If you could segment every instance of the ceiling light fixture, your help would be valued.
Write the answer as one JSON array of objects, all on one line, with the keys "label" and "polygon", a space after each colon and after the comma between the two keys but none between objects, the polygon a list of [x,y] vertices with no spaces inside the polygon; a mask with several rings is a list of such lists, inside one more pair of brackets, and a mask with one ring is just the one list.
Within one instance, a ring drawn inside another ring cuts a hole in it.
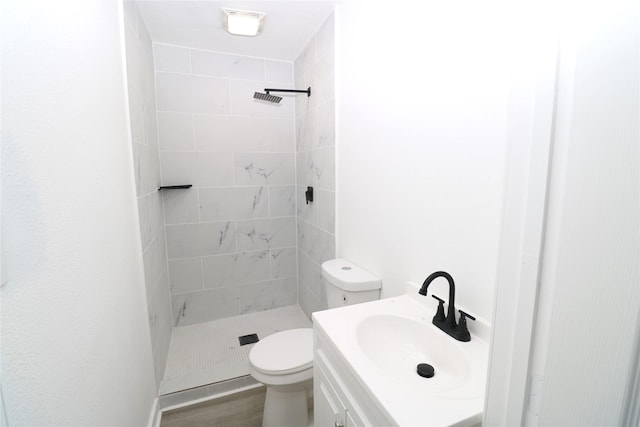
[{"label": "ceiling light fixture", "polygon": [[226,8],[222,8],[224,29],[233,35],[250,36],[255,36],[261,32],[264,24],[265,13],[259,12]]}]

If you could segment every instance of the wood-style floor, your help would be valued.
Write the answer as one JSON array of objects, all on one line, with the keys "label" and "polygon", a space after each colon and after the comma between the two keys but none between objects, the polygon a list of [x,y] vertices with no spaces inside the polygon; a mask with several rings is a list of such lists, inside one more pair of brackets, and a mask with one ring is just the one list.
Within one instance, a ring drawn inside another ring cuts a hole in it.
[{"label": "wood-style floor", "polygon": [[162,414],[160,427],[261,427],[266,390],[265,386],[260,387],[207,401],[186,407],[168,411]]}]

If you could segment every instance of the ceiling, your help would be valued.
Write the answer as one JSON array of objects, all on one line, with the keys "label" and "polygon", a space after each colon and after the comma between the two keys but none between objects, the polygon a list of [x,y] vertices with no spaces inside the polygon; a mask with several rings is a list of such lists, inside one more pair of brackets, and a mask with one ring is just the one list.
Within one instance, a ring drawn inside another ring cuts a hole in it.
[{"label": "ceiling", "polygon": [[[156,42],[250,56],[292,61],[300,54],[303,48],[333,10],[335,2],[330,0],[310,1],[239,1],[235,0],[223,1],[209,1],[205,0],[195,1],[169,1],[139,0],[137,3],[151,39]],[[221,7],[226,7],[263,12],[267,14],[262,33],[255,37],[232,36],[222,28],[222,16],[220,11]]]}]

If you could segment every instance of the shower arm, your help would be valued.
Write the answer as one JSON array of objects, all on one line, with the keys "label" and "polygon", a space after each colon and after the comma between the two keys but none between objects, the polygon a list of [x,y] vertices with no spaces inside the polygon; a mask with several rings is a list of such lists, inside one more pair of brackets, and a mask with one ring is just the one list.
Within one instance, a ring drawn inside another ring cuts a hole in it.
[{"label": "shower arm", "polygon": [[311,89],[310,87],[306,90],[285,89],[266,88],[265,87],[264,92],[268,94],[271,92],[277,92],[296,93],[306,93],[309,98],[311,94]]}]

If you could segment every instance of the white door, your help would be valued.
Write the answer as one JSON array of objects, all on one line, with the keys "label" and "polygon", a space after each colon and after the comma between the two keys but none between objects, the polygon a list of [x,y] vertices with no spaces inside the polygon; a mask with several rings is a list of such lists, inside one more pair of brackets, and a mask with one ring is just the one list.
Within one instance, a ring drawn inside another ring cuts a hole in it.
[{"label": "white door", "polygon": [[[555,102],[546,124],[533,121],[531,140],[544,136],[537,130],[549,127],[547,142],[552,149],[547,163],[534,155],[539,144],[530,146],[530,159],[526,167],[544,173],[523,175],[524,188],[529,198],[519,213],[514,210],[516,225],[503,236],[503,247],[515,242],[513,247],[520,252],[516,259],[505,261],[509,254],[501,253],[501,272],[512,273],[513,280],[499,280],[493,343],[485,424],[538,426],[633,425],[638,424],[638,383],[638,363],[640,296],[640,11],[637,3],[624,6],[612,1],[606,8],[583,4],[562,16],[557,5],[559,51],[556,78],[535,81],[533,116],[544,119],[537,102],[546,85],[555,91]],[[540,208],[540,200],[547,201],[544,221],[530,221],[527,215]],[[531,203],[537,189],[537,204]]]}]

